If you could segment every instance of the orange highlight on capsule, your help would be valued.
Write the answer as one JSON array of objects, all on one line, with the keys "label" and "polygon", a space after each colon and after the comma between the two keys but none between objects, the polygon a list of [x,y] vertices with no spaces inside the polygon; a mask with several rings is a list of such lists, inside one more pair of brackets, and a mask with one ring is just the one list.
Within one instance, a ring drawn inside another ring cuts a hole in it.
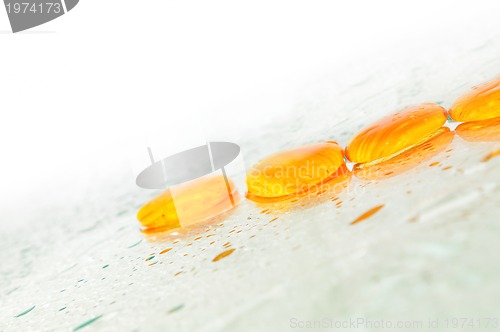
[{"label": "orange highlight on capsule", "polygon": [[471,142],[500,141],[500,117],[479,121],[473,121],[465,123],[460,124],[455,130],[458,135],[465,140]]},{"label": "orange highlight on capsule", "polygon": [[[378,163],[366,166],[363,164],[358,164],[354,165],[353,170],[354,175],[363,180],[379,180],[399,175],[430,159],[445,150],[447,146],[451,143],[454,137],[454,133],[448,127],[441,127],[438,134],[437,134],[427,141],[405,151],[391,159]],[[437,166],[437,162],[430,165],[431,166]]]},{"label": "orange highlight on capsule", "polygon": [[229,178],[226,184],[224,176],[220,175],[210,175],[187,182],[181,185],[172,187],[150,201],[140,208],[137,214],[137,218],[144,227],[147,233],[168,230],[181,227],[185,227],[194,224],[205,221],[232,209],[239,200],[239,196],[234,184]]},{"label": "orange highlight on capsule", "polygon": [[475,87],[456,101],[449,112],[450,116],[453,120],[463,122],[483,120],[500,117],[500,77]]},{"label": "orange highlight on capsule", "polygon": [[304,195],[312,190],[316,190],[324,184],[338,177],[340,169],[346,172],[344,158],[342,149],[336,142],[329,141],[300,147],[274,154],[260,161],[251,168],[247,175],[247,185],[248,189],[247,198],[256,201],[274,201],[287,199],[298,196]]},{"label": "orange highlight on capsule", "polygon": [[434,103],[425,103],[418,105],[409,107],[398,113],[383,118],[364,129],[351,140],[346,149],[346,157],[351,161],[357,163],[376,163],[384,161],[396,156],[401,153],[430,139],[441,132],[440,130],[447,120],[447,113],[444,108]]}]

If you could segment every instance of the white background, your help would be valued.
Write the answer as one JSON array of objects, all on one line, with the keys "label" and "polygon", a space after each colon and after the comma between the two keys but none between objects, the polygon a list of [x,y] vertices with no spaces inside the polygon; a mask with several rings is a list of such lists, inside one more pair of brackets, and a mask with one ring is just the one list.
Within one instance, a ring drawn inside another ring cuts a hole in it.
[{"label": "white background", "polygon": [[128,152],[127,147],[133,142],[142,150],[130,150],[130,159],[146,157],[144,147],[161,137],[162,153],[178,150],[206,139],[236,139],[245,133],[252,133],[257,140],[259,127],[286,115],[294,101],[294,93],[311,79],[335,69],[345,76],[357,73],[356,68],[346,66],[356,61],[382,61],[400,48],[410,46],[425,57],[425,39],[448,42],[465,34],[483,33],[489,24],[494,28],[498,19],[497,1],[342,1],[125,1],[111,0],[101,1],[81,0],[78,6],[65,16],[24,33],[11,34],[6,12],[0,9],[0,109],[1,179],[0,194],[3,204],[20,203],[29,192],[39,192],[57,183],[71,184],[77,174],[91,173],[92,169],[108,167],[106,161]]}]

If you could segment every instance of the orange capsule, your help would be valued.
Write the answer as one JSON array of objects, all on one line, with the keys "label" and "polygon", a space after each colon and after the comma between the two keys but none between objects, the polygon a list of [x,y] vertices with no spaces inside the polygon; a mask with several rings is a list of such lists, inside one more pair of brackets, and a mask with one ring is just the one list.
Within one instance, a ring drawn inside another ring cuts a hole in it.
[{"label": "orange capsule", "polygon": [[479,121],[473,121],[461,124],[455,129],[456,133],[466,141],[475,142],[496,141],[500,141],[500,117]]},{"label": "orange capsule", "polygon": [[446,148],[452,141],[454,137],[454,133],[448,127],[443,127],[438,130],[438,133],[430,139],[397,155],[393,158],[379,163],[371,164],[355,164],[353,168],[354,175],[364,180],[379,180],[399,175],[430,159],[446,149]]},{"label": "orange capsule", "polygon": [[321,185],[330,181],[338,176],[337,171],[344,163],[344,158],[342,149],[336,142],[329,141],[300,147],[274,154],[260,161],[250,169],[247,175],[248,198],[257,201],[262,201],[262,199],[287,199],[294,196],[299,196],[310,191],[313,188],[317,189]]},{"label": "orange capsule", "polygon": [[482,120],[500,117],[500,77],[496,79],[475,87],[456,101],[449,112],[451,118],[456,121],[464,122]]},{"label": "orange capsule", "polygon": [[187,226],[207,220],[231,209],[239,199],[238,193],[235,188],[234,184],[229,178],[226,184],[225,178],[221,175],[209,175],[171,188],[167,190],[141,207],[137,214],[137,218],[148,231],[162,231]]},{"label": "orange capsule", "polygon": [[444,108],[434,103],[426,103],[409,107],[398,113],[383,118],[363,130],[359,133],[351,140],[346,149],[346,156],[350,161],[358,163],[367,163],[384,161],[396,155],[433,137],[444,124],[447,119],[447,114]]}]

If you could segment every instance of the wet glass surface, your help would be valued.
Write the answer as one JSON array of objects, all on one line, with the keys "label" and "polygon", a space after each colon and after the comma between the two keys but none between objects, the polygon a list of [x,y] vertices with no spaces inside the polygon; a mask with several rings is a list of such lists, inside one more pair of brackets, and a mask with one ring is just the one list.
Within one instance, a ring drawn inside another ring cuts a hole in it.
[{"label": "wet glass surface", "polygon": [[[6,226],[0,235],[0,330],[77,330],[89,327],[109,331],[225,331],[288,330],[291,319],[351,318],[358,317],[420,319],[437,316],[497,317],[499,312],[498,293],[500,214],[500,161],[498,140],[468,141],[456,134],[445,149],[399,174],[381,179],[364,179],[353,176],[347,188],[329,199],[307,206],[279,211],[267,210],[245,199],[233,212],[211,222],[177,233],[148,235],[141,233],[135,214],[144,201],[160,193],[140,191],[125,172],[88,188],[74,205],[41,207],[24,213],[26,222]],[[416,67],[409,63],[393,61],[385,67],[370,68],[368,64],[360,65],[360,75],[340,79],[333,72],[307,87],[287,117],[240,142],[247,167],[272,152],[318,141],[335,140],[344,146],[359,129],[379,118],[414,103],[430,101],[448,107],[473,85],[487,80],[498,74],[500,39],[485,36],[484,40],[455,46],[455,52],[434,52]],[[3,214],[5,219],[15,220],[15,216]],[[458,124],[448,123],[452,130]]]}]

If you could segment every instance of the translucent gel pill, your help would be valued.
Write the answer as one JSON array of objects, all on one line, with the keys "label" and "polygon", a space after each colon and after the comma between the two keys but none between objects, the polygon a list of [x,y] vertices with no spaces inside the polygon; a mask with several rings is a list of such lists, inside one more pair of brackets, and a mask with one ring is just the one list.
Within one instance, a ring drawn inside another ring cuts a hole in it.
[{"label": "translucent gel pill", "polygon": [[426,103],[409,107],[400,112],[383,118],[369,126],[353,137],[346,149],[346,157],[351,161],[357,163],[364,163],[379,162],[390,158],[406,150],[431,138],[443,125],[447,119],[447,113],[444,108],[434,103]]},{"label": "translucent gel pill", "polygon": [[283,213],[287,213],[297,208],[301,209],[310,208],[334,199],[349,186],[352,174],[344,162],[335,172],[333,177],[326,182],[321,183],[310,187],[309,190],[296,194],[288,195],[283,197],[271,198],[266,198],[254,196],[251,197],[258,207],[267,212],[276,215]]},{"label": "translucent gel pill", "polygon": [[479,121],[474,121],[460,124],[455,130],[458,135],[465,140],[473,142],[500,141],[500,117]]},{"label": "translucent gel pill", "polygon": [[500,117],[500,77],[496,79],[475,87],[456,101],[449,112],[451,118],[456,121],[464,122],[482,120],[498,117]]},{"label": "translucent gel pill", "polygon": [[286,199],[292,196],[299,196],[330,181],[338,176],[337,171],[344,163],[344,158],[342,149],[337,143],[329,141],[300,147],[274,154],[260,161],[251,168],[247,174],[248,198],[257,201],[264,199]]},{"label": "translucent gel pill", "polygon": [[391,159],[365,167],[364,164],[358,164],[354,165],[353,170],[354,175],[365,180],[377,180],[392,177],[403,173],[430,159],[446,149],[446,147],[453,141],[454,133],[448,127],[442,127],[439,131],[439,133],[427,141],[407,150]]},{"label": "translucent gel pill", "polygon": [[187,226],[207,220],[233,208],[234,204],[240,199],[232,181],[229,178],[227,183],[222,175],[210,175],[186,183],[167,190],[141,207],[137,214],[137,218],[144,227],[149,231],[154,230],[160,231]]}]

